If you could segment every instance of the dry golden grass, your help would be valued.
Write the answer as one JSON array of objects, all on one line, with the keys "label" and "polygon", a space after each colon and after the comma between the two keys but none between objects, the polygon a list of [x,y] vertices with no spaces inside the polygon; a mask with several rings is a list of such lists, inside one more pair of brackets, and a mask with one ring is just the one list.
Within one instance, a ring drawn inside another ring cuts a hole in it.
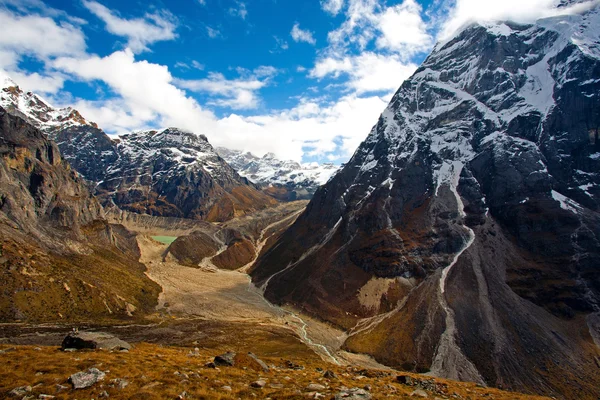
[{"label": "dry golden grass", "polygon": [[[31,395],[37,398],[41,394],[53,395],[58,399],[98,399],[105,390],[112,399],[175,399],[185,391],[189,399],[247,399],[251,398],[292,399],[307,398],[306,386],[311,383],[320,383],[328,388],[320,392],[329,400],[344,386],[349,388],[371,386],[372,399],[395,398],[409,398],[414,388],[399,384],[396,380],[396,374],[379,371],[360,371],[356,368],[335,366],[324,362],[314,356],[290,361],[305,366],[304,370],[294,370],[284,367],[286,359],[279,357],[261,357],[267,364],[276,366],[269,372],[259,372],[247,367],[224,367],[213,369],[203,366],[215,356],[215,350],[200,349],[199,356],[189,356],[190,348],[166,347],[141,343],[128,353],[101,351],[62,352],[56,347],[14,346],[14,349],[0,354],[0,398],[8,397],[8,392],[16,387],[29,385],[33,387]],[[455,394],[464,399],[543,399],[491,389],[480,388],[471,383],[460,383],[442,380],[435,381],[447,385],[446,395],[429,393],[429,398],[451,398]],[[89,389],[72,390],[67,378],[72,374],[93,367],[106,372],[106,378]],[[248,385],[259,378],[268,381],[264,389],[254,389]],[[123,389],[117,388],[111,379],[125,379],[130,383]],[[324,379],[321,371],[329,369],[336,373],[337,379]],[[57,385],[68,386],[67,390],[57,391]],[[408,374],[418,379],[430,379],[423,376]],[[225,391],[224,386],[231,386],[231,392]],[[2,346],[5,350],[11,346]]]}]

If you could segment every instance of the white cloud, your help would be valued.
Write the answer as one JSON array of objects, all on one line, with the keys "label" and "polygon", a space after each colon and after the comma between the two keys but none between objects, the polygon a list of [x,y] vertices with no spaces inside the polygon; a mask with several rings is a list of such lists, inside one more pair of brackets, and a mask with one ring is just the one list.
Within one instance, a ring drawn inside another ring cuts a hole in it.
[{"label": "white cloud", "polygon": [[[161,124],[168,120],[172,120],[182,122],[187,120],[190,125],[195,121],[214,120],[213,114],[199,106],[195,100],[187,96],[183,90],[177,88],[173,83],[173,78],[166,66],[150,63],[146,61],[136,61],[131,50],[127,49],[123,51],[118,51],[106,57],[90,56],[84,58],[62,57],[52,62],[53,67],[78,79],[89,82],[102,81],[116,94],[118,98],[103,102],[88,103],[89,107],[90,118],[110,130],[117,130],[124,131],[138,127],[142,120],[146,123],[157,122]],[[121,116],[118,125],[110,119],[104,119],[111,115],[107,110]],[[96,112],[92,111],[92,106],[101,108]]]},{"label": "white cloud", "polygon": [[329,57],[321,59],[317,62],[315,66],[310,72],[309,76],[316,78],[323,78],[329,76],[336,78],[346,74],[350,79],[346,86],[360,94],[385,91],[387,92],[396,90],[404,80],[411,76],[417,68],[417,65],[413,63],[404,63],[398,55],[384,55],[371,52],[365,52],[357,56],[348,56],[340,59]]},{"label": "white cloud", "polygon": [[211,27],[207,26],[206,29],[207,29],[207,33],[210,38],[214,38],[221,37],[222,35],[220,31]]},{"label": "white cloud", "polygon": [[64,79],[59,74],[49,75],[45,73],[29,73],[18,68],[20,61],[26,56],[45,62],[53,57],[60,56],[76,56],[84,54],[86,47],[84,34],[79,27],[67,22],[57,23],[51,18],[34,14],[22,16],[14,14],[7,10],[0,10],[0,65],[3,75],[9,75],[26,90],[42,93],[54,93],[63,87]]},{"label": "white cloud", "polygon": [[148,50],[148,45],[159,41],[174,40],[177,36],[176,31],[177,25],[175,17],[167,11],[163,11],[156,13],[146,13],[143,18],[126,19],[119,17],[117,14],[98,2],[84,0],[83,5],[106,24],[107,31],[115,35],[127,38],[128,41],[127,46],[133,51],[137,53]]},{"label": "white cloud", "polygon": [[501,20],[509,20],[522,23],[533,22],[537,19],[563,14],[567,14],[585,9],[595,4],[600,4],[599,0],[593,0],[558,9],[556,0],[505,0],[492,2],[476,0],[456,0],[455,5],[450,10],[449,17],[443,24],[439,35],[441,39],[447,38],[462,27],[468,24],[476,21],[481,22]]},{"label": "white cloud", "polygon": [[243,2],[237,1],[236,3],[236,7],[233,7],[229,8],[229,13],[230,15],[238,17],[245,20],[247,16],[248,12],[247,11],[246,4]]},{"label": "white cloud", "polygon": [[52,18],[35,15],[18,16],[5,10],[0,10],[0,49],[19,54],[19,58],[24,55],[35,57],[42,60],[54,56],[83,54],[86,48],[85,37],[80,28],[68,23],[56,23]]},{"label": "white cloud", "polygon": [[416,54],[427,50],[432,46],[433,38],[427,32],[427,26],[421,17],[422,7],[414,0],[406,0],[401,4],[388,8],[379,16],[377,26],[381,33],[376,42],[378,48],[384,48],[393,50],[397,52],[407,59]]},{"label": "white cloud", "polygon": [[278,36],[274,36],[275,42],[276,42],[276,46],[271,50],[270,49],[270,53],[279,53],[288,49],[290,47],[289,46],[288,42],[283,39],[279,38]]},{"label": "white cloud", "polygon": [[194,92],[207,93],[219,98],[211,100],[210,104],[237,109],[252,109],[258,107],[259,103],[259,99],[255,92],[267,85],[267,80],[261,80],[256,76],[246,78],[227,80],[223,74],[220,73],[210,72],[207,78],[198,80],[175,80],[178,86]]},{"label": "white cloud", "polygon": [[338,14],[341,10],[344,4],[344,0],[321,0],[321,6],[323,10],[329,13],[334,16]]},{"label": "white cloud", "polygon": [[290,34],[295,42],[305,42],[314,45],[316,44],[316,41],[311,31],[301,29],[298,22],[296,22],[293,26],[292,30],[291,30]]}]

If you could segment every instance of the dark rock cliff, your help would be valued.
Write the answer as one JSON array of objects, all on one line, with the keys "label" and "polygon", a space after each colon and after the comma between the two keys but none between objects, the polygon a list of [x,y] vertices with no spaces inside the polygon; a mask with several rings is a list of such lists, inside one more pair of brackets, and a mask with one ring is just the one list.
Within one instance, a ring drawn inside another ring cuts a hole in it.
[{"label": "dark rock cliff", "polygon": [[346,166],[318,192],[294,225],[257,261],[252,272],[253,280],[271,301],[292,304],[349,330],[346,349],[370,354],[383,363],[400,368],[509,388],[572,398],[597,398],[599,390],[600,248],[600,61],[599,12],[597,7],[583,14],[544,19],[530,26],[508,23],[470,26],[445,43],[439,43],[418,71],[401,86],[369,135]]}]

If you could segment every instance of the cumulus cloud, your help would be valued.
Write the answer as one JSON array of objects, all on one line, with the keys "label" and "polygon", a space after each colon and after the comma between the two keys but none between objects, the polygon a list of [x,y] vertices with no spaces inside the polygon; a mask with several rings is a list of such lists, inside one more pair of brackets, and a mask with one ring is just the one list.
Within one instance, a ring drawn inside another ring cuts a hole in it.
[{"label": "cumulus cloud", "polygon": [[63,87],[64,79],[60,74],[34,73],[29,73],[20,69],[19,64],[23,57],[30,57],[44,63],[54,57],[61,56],[78,56],[84,54],[86,49],[85,36],[79,26],[66,22],[57,22],[52,18],[35,14],[21,16],[5,9],[0,11],[0,67],[5,75],[9,75],[21,85],[25,90],[46,93],[54,93]]},{"label": "cumulus cloud", "polygon": [[149,50],[147,45],[160,41],[174,40],[177,36],[176,32],[177,24],[176,18],[172,14],[165,10],[155,13],[147,13],[141,18],[126,19],[121,17],[115,12],[95,1],[84,0],[83,5],[91,12],[99,18],[105,23],[107,31],[115,35],[127,38],[127,45],[133,52],[137,53]]},{"label": "cumulus cloud", "polygon": [[330,14],[334,16],[338,14],[341,10],[344,4],[344,0],[321,0],[321,6],[323,10]]},{"label": "cumulus cloud", "polygon": [[252,74],[248,74],[247,71],[238,69],[239,75],[251,75],[242,78],[234,79],[226,79],[223,74],[214,72],[209,73],[207,78],[196,80],[177,80],[175,81],[178,86],[194,92],[207,93],[214,98],[207,104],[236,109],[250,109],[257,108],[260,102],[256,92],[267,85],[270,79],[277,71],[272,67],[263,66],[256,69]]},{"label": "cumulus cloud", "polygon": [[314,78],[323,78],[329,76],[336,78],[346,74],[350,79],[347,86],[360,94],[371,92],[390,91],[396,90],[404,80],[408,78],[417,69],[417,65],[413,63],[403,63],[399,56],[393,55],[383,55],[370,52],[365,52],[357,56],[348,56],[341,58],[326,57],[319,60],[308,75]]},{"label": "cumulus cloud", "polygon": [[559,3],[557,0],[506,0],[495,2],[484,2],[477,0],[456,0],[454,6],[450,8],[449,16],[442,26],[440,32],[440,39],[447,38],[462,27],[473,22],[482,22],[502,20],[509,20],[522,23],[533,22],[538,19],[548,17],[582,11],[592,6],[600,4],[599,0],[592,0],[574,4],[567,7],[556,8]]},{"label": "cumulus cloud", "polygon": [[301,29],[298,22],[296,22],[293,26],[292,30],[291,30],[290,34],[295,42],[305,42],[314,45],[316,44],[316,41],[311,31]]},{"label": "cumulus cloud", "polygon": [[405,0],[403,3],[386,9],[378,16],[377,27],[381,33],[376,42],[378,48],[385,48],[393,50],[404,56],[405,58],[409,58],[414,54],[426,51],[430,48],[433,42],[433,38],[427,31],[427,26],[421,17],[422,8],[415,0]]}]

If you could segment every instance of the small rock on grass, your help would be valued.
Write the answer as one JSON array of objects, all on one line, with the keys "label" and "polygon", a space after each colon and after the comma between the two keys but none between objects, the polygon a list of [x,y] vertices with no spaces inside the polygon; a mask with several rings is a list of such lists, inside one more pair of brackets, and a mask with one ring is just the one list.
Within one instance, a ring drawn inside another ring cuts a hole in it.
[{"label": "small rock on grass", "polygon": [[349,389],[343,390],[339,393],[335,395],[335,400],[369,400],[372,398],[371,394],[363,389],[356,388]]},{"label": "small rock on grass", "polygon": [[96,368],[91,368],[86,372],[82,371],[75,374],[71,375],[69,379],[75,390],[76,389],[82,389],[90,387],[99,381],[103,380],[106,374]]},{"label": "small rock on grass", "polygon": [[213,362],[216,366],[232,366],[236,365],[234,360],[237,353],[233,352],[229,351],[229,352],[223,354],[215,357],[215,358]]},{"label": "small rock on grass", "polygon": [[8,393],[12,397],[20,397],[24,396],[28,393],[32,393],[32,387],[30,386],[23,386],[15,388]]},{"label": "small rock on grass", "polygon": [[261,388],[261,389],[266,386],[266,381],[262,380],[258,380],[256,381],[251,383],[250,386],[254,388]]},{"label": "small rock on grass", "polygon": [[337,375],[332,371],[331,370],[327,370],[323,375],[324,378],[329,379],[337,379]]},{"label": "small rock on grass", "polygon": [[415,397],[428,398],[428,394],[425,391],[418,389],[414,391],[410,394],[411,397]]},{"label": "small rock on grass", "polygon": [[312,383],[306,387],[306,391],[307,390],[311,392],[315,392],[326,389],[326,387],[320,384]]}]

